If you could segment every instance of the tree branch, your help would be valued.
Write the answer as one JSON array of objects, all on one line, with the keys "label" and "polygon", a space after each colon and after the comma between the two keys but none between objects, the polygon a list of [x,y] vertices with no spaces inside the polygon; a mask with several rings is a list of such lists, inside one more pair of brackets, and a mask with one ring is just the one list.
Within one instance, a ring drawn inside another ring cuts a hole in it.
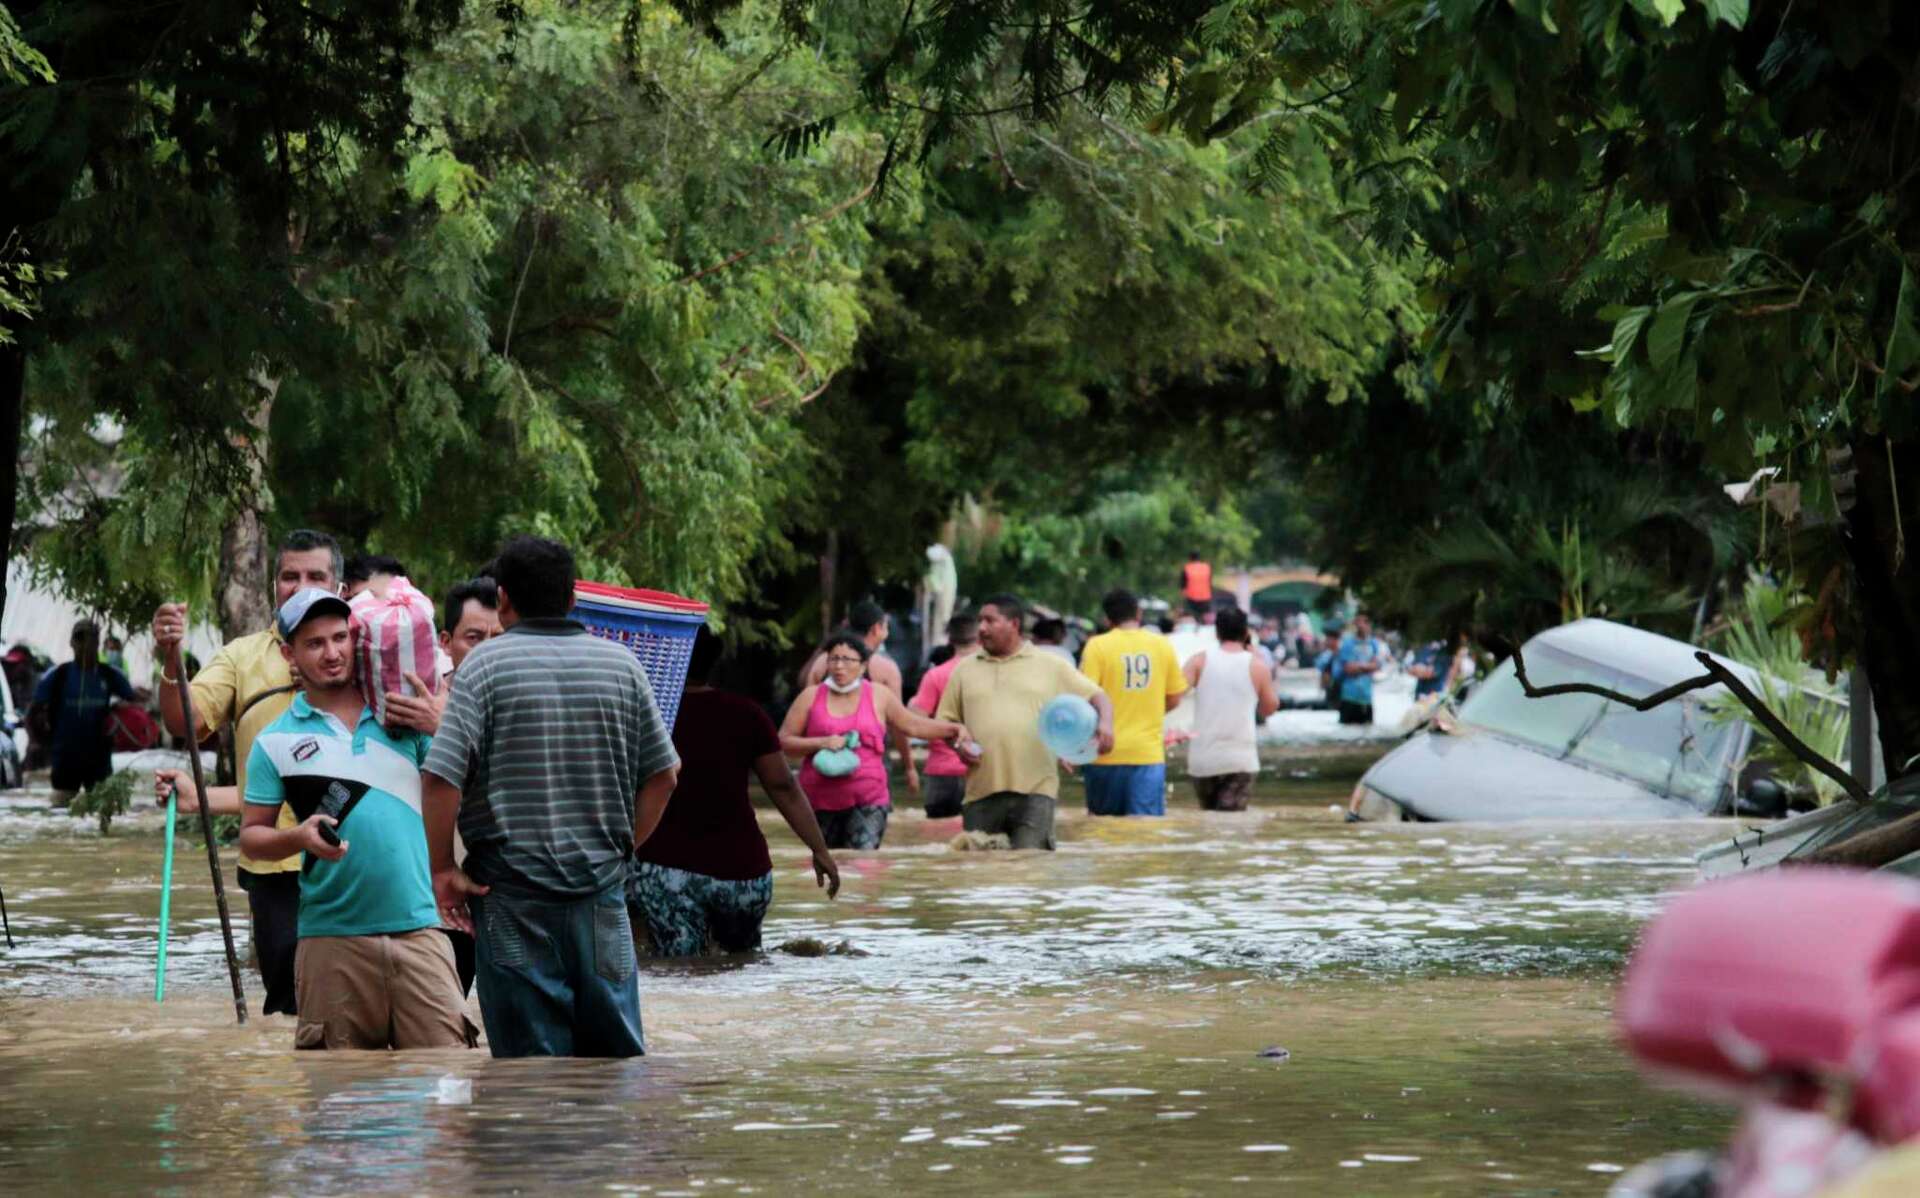
[{"label": "tree branch", "polygon": [[674,282],[681,284],[693,282],[731,266],[753,254],[782,242],[793,232],[812,224],[830,220],[851,208],[873,193],[876,184],[870,183],[858,193],[820,214],[803,219],[787,232],[768,239],[758,245],[745,248],[710,266],[683,276]]},{"label": "tree branch", "polygon": [[1799,760],[1836,782],[1852,800],[1863,803],[1870,801],[1871,795],[1847,772],[1800,740],[1736,675],[1703,651],[1694,652],[1705,672],[1701,675],[1675,684],[1647,696],[1638,698],[1590,683],[1567,683],[1536,687],[1527,676],[1523,653],[1518,645],[1510,645],[1516,678],[1530,699],[1570,694],[1592,694],[1643,713],[1684,694],[1721,684],[1754,715],[1761,725]]}]

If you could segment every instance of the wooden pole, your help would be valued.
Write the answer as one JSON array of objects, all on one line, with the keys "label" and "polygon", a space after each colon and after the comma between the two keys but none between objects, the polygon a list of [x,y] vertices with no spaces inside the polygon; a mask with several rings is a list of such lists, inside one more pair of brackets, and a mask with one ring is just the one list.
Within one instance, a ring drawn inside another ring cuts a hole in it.
[{"label": "wooden pole", "polygon": [[246,1024],[246,1005],[230,915],[208,805],[208,791],[204,780],[197,735],[198,728],[180,646],[176,644],[169,652],[169,664],[177,681],[187,738],[191,773],[201,801],[198,806],[200,824],[205,844],[222,932],[238,1024]]},{"label": "wooden pole", "polygon": [[0,928],[4,928],[7,945],[9,949],[13,948],[14,944],[10,929],[10,923],[7,918],[3,891],[0,891]]}]

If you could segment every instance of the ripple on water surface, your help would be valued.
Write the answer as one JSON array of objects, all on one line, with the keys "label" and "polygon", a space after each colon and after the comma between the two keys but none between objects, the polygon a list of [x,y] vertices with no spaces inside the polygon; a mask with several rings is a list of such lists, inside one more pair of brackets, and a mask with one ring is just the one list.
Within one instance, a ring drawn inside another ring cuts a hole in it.
[{"label": "ripple on water surface", "polygon": [[[0,1167],[31,1186],[82,1177],[81,1189],[567,1190],[667,1193],[862,1191],[930,1177],[954,1192],[1197,1192],[1242,1180],[1314,1191],[1473,1194],[1530,1187],[1597,1193],[1597,1164],[1718,1138],[1723,1117],[1684,1100],[1643,1093],[1608,1040],[1608,989],[1635,931],[1668,889],[1689,881],[1688,853],[1723,834],[1718,827],[1343,827],[1270,806],[1237,818],[1183,811],[1163,821],[1064,820],[1059,854],[953,853],[950,826],[898,813],[882,853],[843,855],[844,894],[831,904],[817,894],[788,833],[769,819],[778,890],[766,940],[848,941],[871,956],[767,957],[652,966],[642,979],[652,1056],[641,1062],[492,1062],[480,1054],[293,1055],[287,1019],[228,1027],[220,938],[196,845],[180,846],[168,1004],[149,1003],[160,847],[149,816],[119,824],[112,839],[0,802],[0,876],[19,943],[0,972]],[[244,895],[230,892],[244,932]]]}]

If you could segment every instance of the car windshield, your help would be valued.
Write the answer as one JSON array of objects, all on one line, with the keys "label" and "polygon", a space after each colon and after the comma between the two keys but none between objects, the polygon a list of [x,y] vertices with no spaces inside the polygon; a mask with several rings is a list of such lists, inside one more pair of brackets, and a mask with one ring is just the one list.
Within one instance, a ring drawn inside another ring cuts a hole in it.
[{"label": "car windshield", "polygon": [[[1588,764],[1639,781],[1658,791],[1710,811],[1720,803],[1731,780],[1732,758],[1741,738],[1741,723],[1716,718],[1702,699],[1718,692],[1697,692],[1642,713],[1594,695],[1566,695],[1535,699],[1524,694],[1510,659],[1498,666],[1461,707],[1460,721],[1532,744],[1561,759]],[[1536,687],[1573,682],[1589,683],[1632,696],[1651,694],[1662,686],[1623,671],[1536,644],[1526,649],[1529,677]]]}]

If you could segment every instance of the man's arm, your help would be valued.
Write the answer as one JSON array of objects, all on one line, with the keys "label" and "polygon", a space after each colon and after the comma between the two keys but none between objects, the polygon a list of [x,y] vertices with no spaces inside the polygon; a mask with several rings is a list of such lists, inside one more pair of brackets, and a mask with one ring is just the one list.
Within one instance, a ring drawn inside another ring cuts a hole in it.
[{"label": "man's arm", "polygon": [[[911,795],[918,796],[921,792],[921,779],[912,751],[910,734],[896,726],[889,734],[902,763],[903,777]],[[868,677],[875,685],[887,687],[894,695],[904,695],[904,683],[902,671],[890,658],[876,654],[869,662]]]},{"label": "man's arm", "polygon": [[[200,800],[189,771],[173,768],[164,768],[155,770],[155,788],[157,805],[164,807],[170,793],[175,796],[177,814],[189,814],[199,810]],[[207,788],[206,807],[211,814],[244,815],[244,807],[238,786],[212,786]]]},{"label": "man's arm", "polygon": [[[186,605],[163,605],[154,618],[156,654],[163,666],[159,697],[162,720],[170,734],[189,739],[195,744],[224,725],[233,708],[238,682],[234,662],[224,646],[190,683],[198,729],[189,737],[177,684],[165,681],[174,667],[167,654],[168,646],[158,631],[165,625],[179,629],[171,640],[176,646],[184,635]],[[167,624],[162,617],[171,608],[178,608],[178,624]]]},{"label": "man's arm", "polygon": [[1155,647],[1162,659],[1161,668],[1166,671],[1167,680],[1164,698],[1165,710],[1170,713],[1179,706],[1189,686],[1179,661],[1170,644],[1163,643]]},{"label": "man's arm", "polygon": [[637,794],[634,821],[634,843],[636,848],[647,840],[658,826],[677,783],[679,768],[677,764],[656,772],[645,781]]},{"label": "man's arm", "polygon": [[279,804],[267,805],[251,799],[245,803],[239,846],[243,855],[259,860],[276,860],[306,852],[328,861],[339,860],[348,850],[350,843],[343,839],[339,845],[331,845],[320,835],[319,826],[338,823],[333,817],[317,812],[300,824],[284,829],[275,827],[278,818]]},{"label": "man's arm", "polygon": [[1255,687],[1258,704],[1258,719],[1263,721],[1279,709],[1280,703],[1273,681],[1272,672],[1256,660],[1250,663],[1250,671]]},{"label": "man's arm", "polygon": [[1112,751],[1115,738],[1114,728],[1115,708],[1111,698],[1102,690],[1096,690],[1089,698],[1099,717],[1096,735],[1097,748],[1102,755]]},{"label": "man's arm", "polygon": [[422,813],[426,828],[435,901],[443,921],[450,927],[472,934],[475,930],[468,904],[468,898],[488,894],[489,887],[474,882],[454,861],[454,831],[461,795],[458,787],[438,775],[422,770]]},{"label": "man's arm", "polygon": [[465,783],[478,750],[476,730],[485,724],[480,705],[490,691],[486,674],[478,668],[463,672],[461,685],[454,690],[439,717],[440,732],[427,745],[420,776],[423,815],[436,903],[444,922],[459,931],[474,932],[468,898],[487,894],[488,888],[474,882],[454,861],[454,832]]}]

